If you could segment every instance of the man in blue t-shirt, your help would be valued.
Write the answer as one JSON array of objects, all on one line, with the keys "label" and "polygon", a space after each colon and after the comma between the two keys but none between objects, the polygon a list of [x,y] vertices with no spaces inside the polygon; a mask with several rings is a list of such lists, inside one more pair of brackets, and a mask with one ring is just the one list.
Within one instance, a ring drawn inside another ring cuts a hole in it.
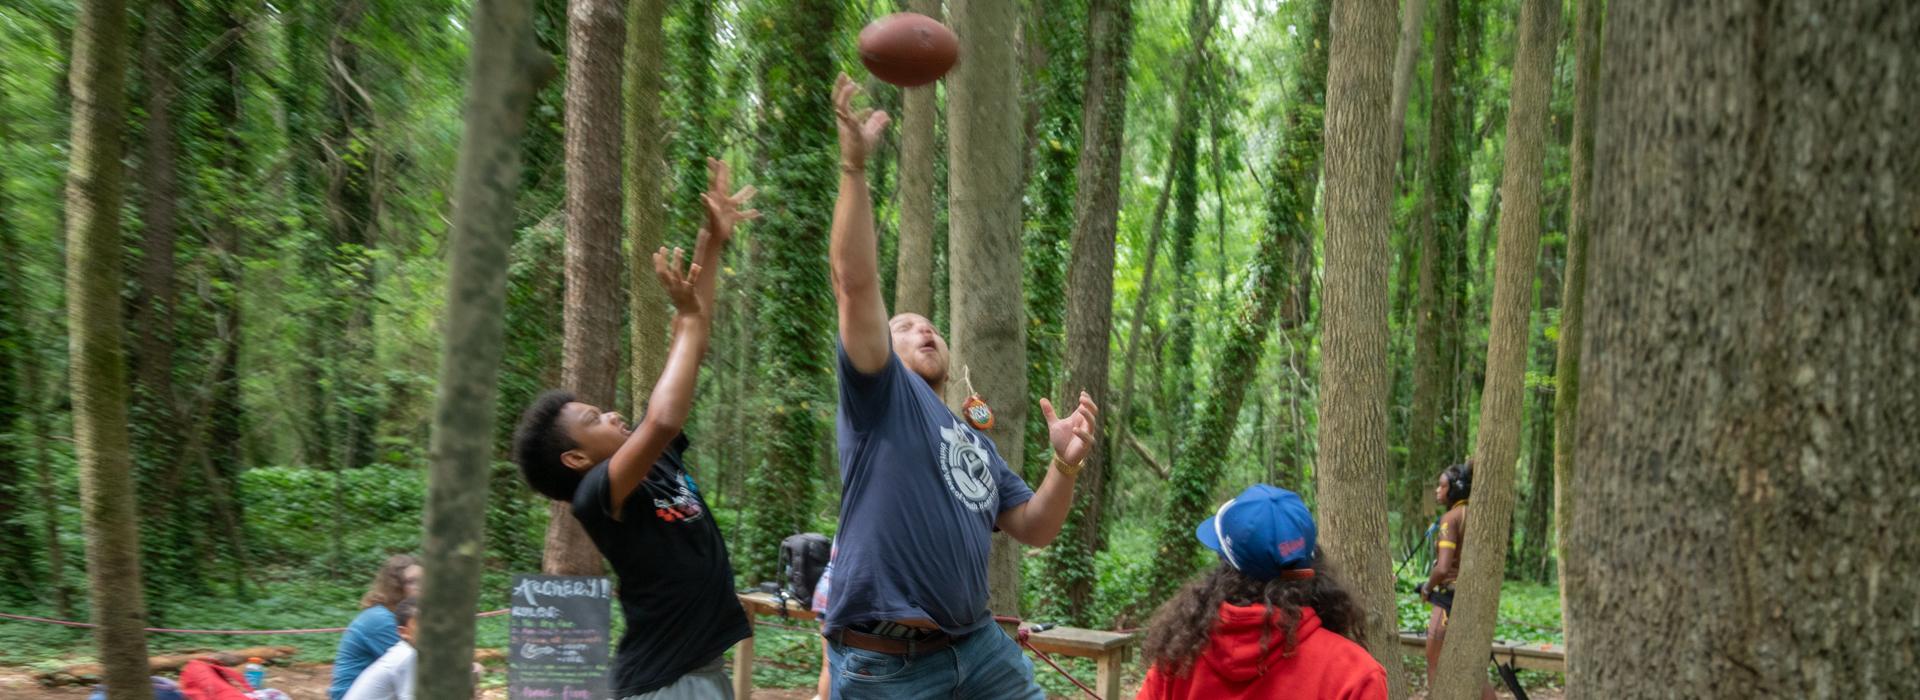
[{"label": "man in blue t-shirt", "polygon": [[1029,546],[1045,546],[1056,538],[1069,510],[1075,477],[1092,448],[1096,407],[1084,391],[1073,414],[1057,419],[1049,401],[1041,401],[1054,454],[1047,476],[1035,492],[1008,468],[992,440],[949,409],[940,396],[948,374],[948,351],[940,332],[923,316],[907,312],[889,319],[880,289],[871,202],[863,167],[888,122],[887,114],[849,106],[857,88],[842,74],[833,91],[842,163],[830,251],[839,318],[837,442],[844,488],[825,626],[834,698],[926,697],[1042,698],[1030,661],[994,623],[988,607],[987,565],[992,531],[998,529]]}]

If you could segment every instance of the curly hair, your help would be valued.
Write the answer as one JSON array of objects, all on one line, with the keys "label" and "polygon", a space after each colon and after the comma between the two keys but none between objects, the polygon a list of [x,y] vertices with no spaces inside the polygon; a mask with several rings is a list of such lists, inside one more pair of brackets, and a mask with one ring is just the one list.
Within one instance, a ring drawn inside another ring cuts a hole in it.
[{"label": "curly hair", "polygon": [[568,467],[561,459],[561,454],[579,447],[559,421],[561,411],[576,399],[573,394],[562,390],[550,390],[537,397],[523,412],[513,438],[512,455],[525,480],[532,489],[552,500],[570,502],[583,478],[582,474]]},{"label": "curly hair", "polygon": [[1266,582],[1254,579],[1223,563],[1204,578],[1190,583],[1155,612],[1142,653],[1149,665],[1162,667],[1178,677],[1188,674],[1208,645],[1222,604],[1263,605],[1266,610],[1260,645],[1263,660],[1277,632],[1283,652],[1290,655],[1300,641],[1294,637],[1303,607],[1313,609],[1319,617],[1322,627],[1365,646],[1365,612],[1339,582],[1337,575],[1323,558],[1316,556],[1310,565],[1316,573],[1312,578],[1293,580],[1278,578]]},{"label": "curly hair", "polygon": [[1442,476],[1446,478],[1449,485],[1446,497],[1448,508],[1462,500],[1467,500],[1471,497],[1473,473],[1473,460],[1470,459],[1463,463],[1451,465],[1442,472]]},{"label": "curly hair", "polygon": [[406,571],[419,563],[415,557],[405,554],[394,554],[380,568],[369,588],[360,601],[360,605],[363,610],[378,605],[391,609],[407,597]]}]

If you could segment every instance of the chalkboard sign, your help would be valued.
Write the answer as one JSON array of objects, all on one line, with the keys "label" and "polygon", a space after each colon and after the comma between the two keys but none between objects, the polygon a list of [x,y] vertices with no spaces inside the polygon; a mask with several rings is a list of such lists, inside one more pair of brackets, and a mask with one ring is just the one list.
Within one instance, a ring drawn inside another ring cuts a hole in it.
[{"label": "chalkboard sign", "polygon": [[513,700],[602,700],[608,693],[610,619],[612,590],[607,577],[523,575],[513,577],[508,657],[510,696]]}]

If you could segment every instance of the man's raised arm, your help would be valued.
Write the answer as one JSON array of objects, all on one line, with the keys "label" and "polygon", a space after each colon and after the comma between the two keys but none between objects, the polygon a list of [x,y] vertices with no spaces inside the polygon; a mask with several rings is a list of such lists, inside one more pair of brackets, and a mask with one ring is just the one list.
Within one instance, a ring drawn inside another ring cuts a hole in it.
[{"label": "man's raised arm", "polygon": [[869,109],[853,110],[850,101],[860,89],[843,73],[837,77],[833,98],[840,148],[839,185],[831,232],[830,257],[838,311],[840,338],[855,370],[870,374],[885,368],[891,349],[886,306],[881,291],[871,198],[866,177],[866,162],[890,118],[886,113]]}]

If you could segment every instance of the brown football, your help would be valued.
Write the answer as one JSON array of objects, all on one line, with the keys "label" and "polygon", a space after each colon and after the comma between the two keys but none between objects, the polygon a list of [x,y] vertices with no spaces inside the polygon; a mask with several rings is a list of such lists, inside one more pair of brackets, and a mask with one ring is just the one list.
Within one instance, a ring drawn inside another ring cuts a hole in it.
[{"label": "brown football", "polygon": [[880,18],[866,26],[858,36],[858,50],[862,61],[872,74],[884,81],[902,87],[915,87],[934,82],[946,74],[956,62],[958,55],[957,37],[947,26],[936,20],[918,13],[901,12]]}]

